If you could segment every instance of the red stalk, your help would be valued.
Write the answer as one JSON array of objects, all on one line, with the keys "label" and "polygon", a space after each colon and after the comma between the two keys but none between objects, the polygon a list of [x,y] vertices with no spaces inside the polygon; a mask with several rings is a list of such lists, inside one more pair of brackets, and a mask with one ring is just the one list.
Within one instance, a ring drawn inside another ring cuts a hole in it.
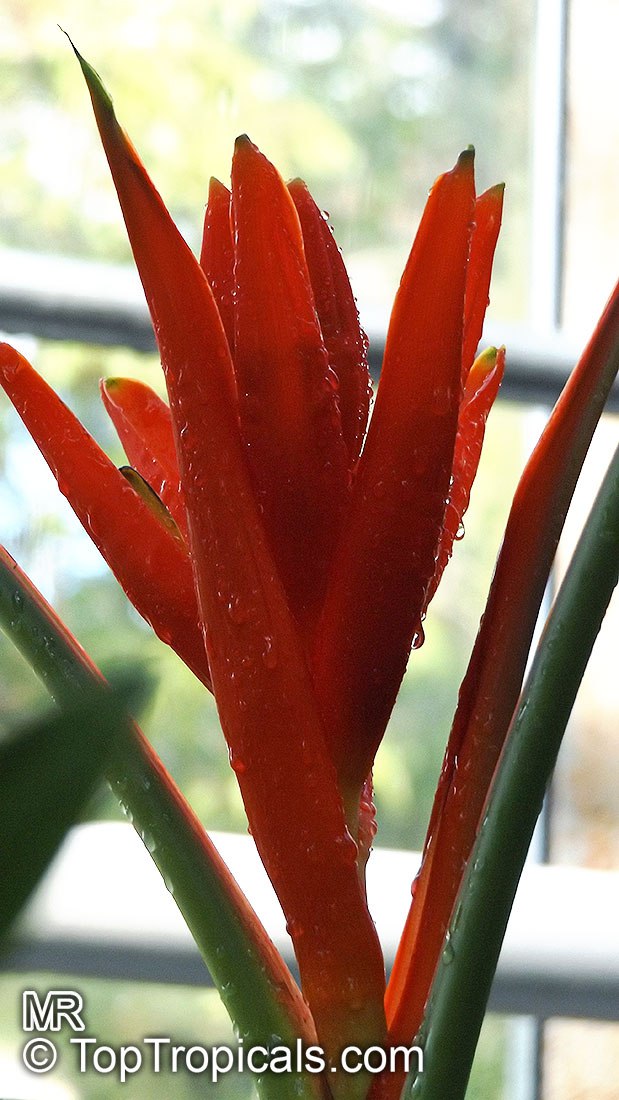
[{"label": "red stalk", "polygon": [[77,419],[24,358],[8,345],[0,345],[0,381],[57,479],[60,490],[66,496],[80,521],[95,543],[131,601],[159,637],[173,648],[198,677],[208,686],[210,682],[206,653],[200,630],[190,562],[182,546],[159,521]]}]

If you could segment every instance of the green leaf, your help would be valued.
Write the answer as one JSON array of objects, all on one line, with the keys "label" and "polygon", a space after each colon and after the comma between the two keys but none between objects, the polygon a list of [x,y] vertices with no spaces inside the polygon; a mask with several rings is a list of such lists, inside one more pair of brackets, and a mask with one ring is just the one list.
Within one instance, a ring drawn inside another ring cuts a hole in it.
[{"label": "green leaf", "polygon": [[57,851],[66,833],[78,818],[82,809],[100,781],[111,756],[122,735],[127,735],[127,725],[122,702],[141,682],[137,674],[128,679],[120,695],[96,684],[59,714],[43,718],[14,733],[0,744],[0,907],[0,941],[5,934]]},{"label": "green leaf", "polygon": [[[307,1046],[317,1041],[310,1013],[285,963],[204,830],[141,731],[127,716],[129,736],[119,739],[107,766],[107,779],[123,804],[181,911],[240,1036],[247,1046],[270,1046],[276,1041],[293,1049],[298,1038]],[[0,624],[58,702],[69,704],[101,683],[101,674],[48,604],[6,551],[0,546]],[[293,1073],[264,1075],[257,1083],[261,1096],[270,1100],[318,1100],[326,1095],[323,1076]]]},{"label": "green leaf", "polygon": [[411,1085],[410,1096],[416,1100],[463,1100],[480,1029],[507,922],[530,841],[582,676],[619,575],[619,449],[614,456],[549,617],[515,715],[453,918],[424,1022],[424,1070]]}]

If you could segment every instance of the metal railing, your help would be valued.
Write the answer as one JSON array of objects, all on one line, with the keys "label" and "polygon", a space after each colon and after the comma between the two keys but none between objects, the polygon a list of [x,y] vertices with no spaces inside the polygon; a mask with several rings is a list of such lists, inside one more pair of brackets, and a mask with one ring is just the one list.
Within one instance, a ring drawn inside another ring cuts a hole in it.
[{"label": "metal railing", "polygon": [[[130,269],[119,266],[6,251],[0,255],[0,330],[9,335],[26,334],[43,339],[129,348],[139,352],[154,352],[155,345],[151,324],[137,275]],[[550,406],[557,398],[581,350],[574,340],[552,330],[534,331],[519,325],[496,325],[485,334],[489,343],[506,344],[508,351],[508,365],[501,393],[507,399]],[[370,317],[365,319],[370,338],[370,364],[374,377],[379,375],[383,354],[387,318]],[[619,411],[619,386],[615,386],[608,406]]]}]

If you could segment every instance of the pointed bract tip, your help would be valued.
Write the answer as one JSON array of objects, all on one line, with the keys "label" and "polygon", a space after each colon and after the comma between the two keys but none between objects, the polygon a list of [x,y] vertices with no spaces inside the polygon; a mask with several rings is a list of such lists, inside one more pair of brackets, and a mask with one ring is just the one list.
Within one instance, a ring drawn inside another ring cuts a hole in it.
[{"label": "pointed bract tip", "polygon": [[496,347],[492,346],[486,348],[477,355],[471,367],[466,383],[467,389],[476,389],[484,378],[493,371],[496,365],[498,356],[498,351]]},{"label": "pointed bract tip", "polygon": [[115,405],[122,394],[126,380],[121,377],[113,377],[109,378],[101,378],[99,385],[100,395],[106,408],[111,403]]},{"label": "pointed bract tip", "polygon": [[229,188],[221,181],[217,177],[211,176],[209,182],[209,199],[212,197],[220,197],[224,195],[229,197],[230,193]]},{"label": "pointed bract tip", "polygon": [[473,166],[475,157],[475,149],[473,145],[469,145],[466,149],[462,151],[458,158],[457,167],[461,167],[467,169]]},{"label": "pointed bract tip", "polygon": [[235,152],[243,150],[250,148],[256,148],[251,140],[247,134],[243,133],[235,138]]},{"label": "pointed bract tip", "polygon": [[498,349],[494,346],[489,346],[480,353],[478,360],[482,362],[486,365],[495,360],[498,354]]},{"label": "pointed bract tip", "polygon": [[65,34],[78,61],[92,97],[107,109],[110,113],[114,113],[112,99],[105,87],[101,78],[97,72],[86,60],[80,53],[74,43],[69,34],[63,28],[58,25],[63,34]]},{"label": "pointed bract tip", "polygon": [[505,183],[501,182],[490,187],[480,195],[478,197],[478,201],[491,202],[495,204],[502,210],[505,191]]}]

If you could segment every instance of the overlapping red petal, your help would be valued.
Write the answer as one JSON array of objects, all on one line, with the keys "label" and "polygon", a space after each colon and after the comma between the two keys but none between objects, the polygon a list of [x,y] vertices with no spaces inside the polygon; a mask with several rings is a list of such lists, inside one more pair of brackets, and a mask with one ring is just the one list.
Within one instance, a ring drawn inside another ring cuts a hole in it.
[{"label": "overlapping red petal", "polygon": [[420,636],[425,594],[432,577],[451,477],[460,395],[462,332],[467,261],[474,204],[473,154],[466,152],[451,173],[444,174],[434,185],[394,304],[374,411],[354,482],[352,500],[335,556],[317,637],[314,675],[321,711],[330,725],[333,754],[351,815],[387,724],[412,646]]},{"label": "overlapping red petal", "polygon": [[160,498],[183,535],[187,537],[187,521],[184,498],[178,466],[170,411],[167,405],[149,386],[138,380],[126,378],[110,378],[101,382],[102,398],[130,463]]},{"label": "overlapping red petal", "polygon": [[317,317],[299,219],[290,194],[278,172],[246,137],[237,139],[232,168],[232,194],[235,235],[235,368],[240,397],[240,418],[259,506],[263,511],[266,531],[293,613],[307,629],[315,624],[324,594],[330,560],[339,531],[348,488],[347,459],[334,380],[330,375],[328,356]]},{"label": "overlapping red petal", "polygon": [[205,684],[210,684],[206,653],[200,628],[190,560],[185,549],[160,522],[77,419],[23,357],[8,345],[0,345],[0,381],[56,477],[59,486],[134,605],[162,639],[170,645]]},{"label": "overlapping red petal", "polygon": [[462,360],[462,384],[464,385],[473,362],[482,336],[483,324],[489,298],[489,288],[495,251],[501,224],[504,193],[504,184],[499,184],[489,189],[476,199],[467,271],[465,296]]},{"label": "overlapping red petal", "polygon": [[300,219],[305,254],[317,312],[331,370],[330,378],[337,397],[341,420],[342,432],[348,451],[348,465],[351,472],[355,467],[367,429],[371,391],[370,378],[367,360],[368,340],[360,326],[358,311],[342,256],[326,219],[317,206],[304,182],[296,178],[287,185]]},{"label": "overlapping red petal", "polygon": [[426,609],[434,595],[452,553],[454,542],[464,534],[463,518],[468,507],[473,482],[475,478],[480,460],[487,418],[498,392],[502,380],[505,364],[505,349],[490,348],[480,355],[468,372],[459,411],[451,482],[446,510],[438,546],[434,573],[425,600]]},{"label": "overlapping red petal", "polygon": [[234,248],[231,223],[231,194],[228,188],[215,178],[211,178],[204,222],[200,258],[200,264],[207,278],[218,308],[231,351],[234,351],[234,293],[235,289],[234,266]]}]

